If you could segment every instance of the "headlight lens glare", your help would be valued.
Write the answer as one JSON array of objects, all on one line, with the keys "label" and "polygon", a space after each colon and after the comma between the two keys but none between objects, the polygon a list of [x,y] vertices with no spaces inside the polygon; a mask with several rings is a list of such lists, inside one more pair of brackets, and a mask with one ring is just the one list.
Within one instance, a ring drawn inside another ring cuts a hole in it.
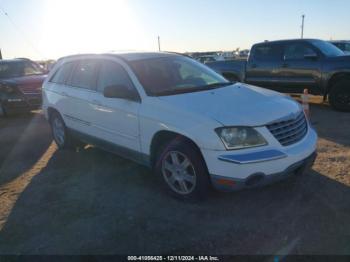
[{"label": "headlight lens glare", "polygon": [[249,127],[226,127],[224,128],[219,128],[215,130],[228,150],[240,149],[245,148],[262,146],[267,144],[266,140],[254,129]]}]

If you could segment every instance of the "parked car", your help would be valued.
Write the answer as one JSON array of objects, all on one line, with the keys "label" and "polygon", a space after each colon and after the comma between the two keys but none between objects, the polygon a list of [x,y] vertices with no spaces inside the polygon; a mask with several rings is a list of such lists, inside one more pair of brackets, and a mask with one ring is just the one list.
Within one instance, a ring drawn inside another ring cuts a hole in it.
[{"label": "parked car", "polygon": [[216,55],[203,55],[205,56],[201,56],[195,59],[198,61],[205,64],[209,62],[220,61],[224,61],[225,59],[224,57]]},{"label": "parked car", "polygon": [[43,110],[52,128],[53,137],[59,148],[64,149],[74,147],[77,140],[92,144],[138,162],[152,168],[168,191],[182,198],[193,198],[205,196],[211,185],[222,190],[235,190],[264,185],[291,175],[301,173],[313,163],[315,157],[317,134],[308,122],[300,105],[292,99],[276,92],[240,83],[233,84],[206,66],[188,57],[169,53],[123,53],[125,54],[81,55],[61,58],[50,73],[43,86]]},{"label": "parked car", "polygon": [[253,46],[249,57],[247,61],[228,61],[207,63],[207,65],[231,81],[238,81],[276,90],[281,92],[296,93],[301,93],[306,87],[311,94],[319,95],[323,95],[326,100],[328,96],[331,106],[337,110],[346,111],[350,111],[350,56],[345,56],[341,50],[328,42],[320,40],[310,39],[299,39],[297,40],[286,40],[260,43]]},{"label": "parked car", "polygon": [[41,87],[46,75],[39,65],[28,59],[20,58],[21,59],[4,60],[0,60],[0,116],[13,113],[26,112],[40,108],[42,99],[41,92]]},{"label": "parked car", "polygon": [[346,55],[350,55],[350,41],[342,40],[338,41],[330,41],[330,43],[331,43],[343,51]]}]

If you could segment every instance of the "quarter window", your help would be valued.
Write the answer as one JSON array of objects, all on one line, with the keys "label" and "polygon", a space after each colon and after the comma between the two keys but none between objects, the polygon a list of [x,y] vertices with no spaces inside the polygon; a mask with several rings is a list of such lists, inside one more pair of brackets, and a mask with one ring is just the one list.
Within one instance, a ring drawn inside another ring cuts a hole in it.
[{"label": "quarter window", "polygon": [[59,84],[63,84],[66,82],[70,75],[73,69],[74,65],[72,62],[68,62],[70,63],[66,63],[59,68],[50,80],[50,82],[56,83]]},{"label": "quarter window", "polygon": [[87,59],[85,60],[80,60],[74,70],[74,72],[70,80],[67,84],[72,86],[84,88],[92,90],[96,90],[96,75],[98,62],[95,60]]}]

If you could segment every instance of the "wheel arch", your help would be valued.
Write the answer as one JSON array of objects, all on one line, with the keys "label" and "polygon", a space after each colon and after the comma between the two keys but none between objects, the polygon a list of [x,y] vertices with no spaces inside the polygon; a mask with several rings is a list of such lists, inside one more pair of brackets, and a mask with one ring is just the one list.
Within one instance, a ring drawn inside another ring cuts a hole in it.
[{"label": "wheel arch", "polygon": [[156,158],[158,149],[166,143],[170,142],[175,140],[184,141],[191,144],[198,152],[204,163],[206,168],[206,163],[199,147],[195,141],[187,136],[174,131],[164,130],[160,130],[153,135],[152,140],[150,146],[150,163],[153,168],[156,163]]},{"label": "wheel arch", "polygon": [[51,106],[47,108],[47,114],[49,123],[51,120],[52,115],[55,113],[59,115],[63,119],[61,114],[60,114],[58,110],[53,107],[51,107]]}]

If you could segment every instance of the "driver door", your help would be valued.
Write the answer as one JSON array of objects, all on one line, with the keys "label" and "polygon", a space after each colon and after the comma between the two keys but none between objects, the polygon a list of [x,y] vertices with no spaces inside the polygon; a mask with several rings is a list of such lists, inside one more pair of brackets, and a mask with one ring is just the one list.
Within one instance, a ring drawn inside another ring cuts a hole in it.
[{"label": "driver door", "polygon": [[294,42],[285,44],[283,54],[283,60],[280,68],[278,73],[280,76],[281,91],[290,92],[302,92],[305,88],[313,90],[317,89],[320,85],[321,79],[321,67],[320,56],[317,52],[312,46],[307,44],[303,42]]},{"label": "driver door", "polygon": [[103,94],[104,88],[108,86],[119,85],[134,89],[135,88],[128,74],[121,65],[113,60],[109,60],[101,60],[97,83],[97,91],[91,99],[91,105],[93,109],[94,119],[94,132],[98,138],[115,145],[123,149],[128,149],[134,151],[140,151],[139,130],[139,121],[138,117],[140,105],[140,101],[133,101],[117,98],[106,98]]}]

